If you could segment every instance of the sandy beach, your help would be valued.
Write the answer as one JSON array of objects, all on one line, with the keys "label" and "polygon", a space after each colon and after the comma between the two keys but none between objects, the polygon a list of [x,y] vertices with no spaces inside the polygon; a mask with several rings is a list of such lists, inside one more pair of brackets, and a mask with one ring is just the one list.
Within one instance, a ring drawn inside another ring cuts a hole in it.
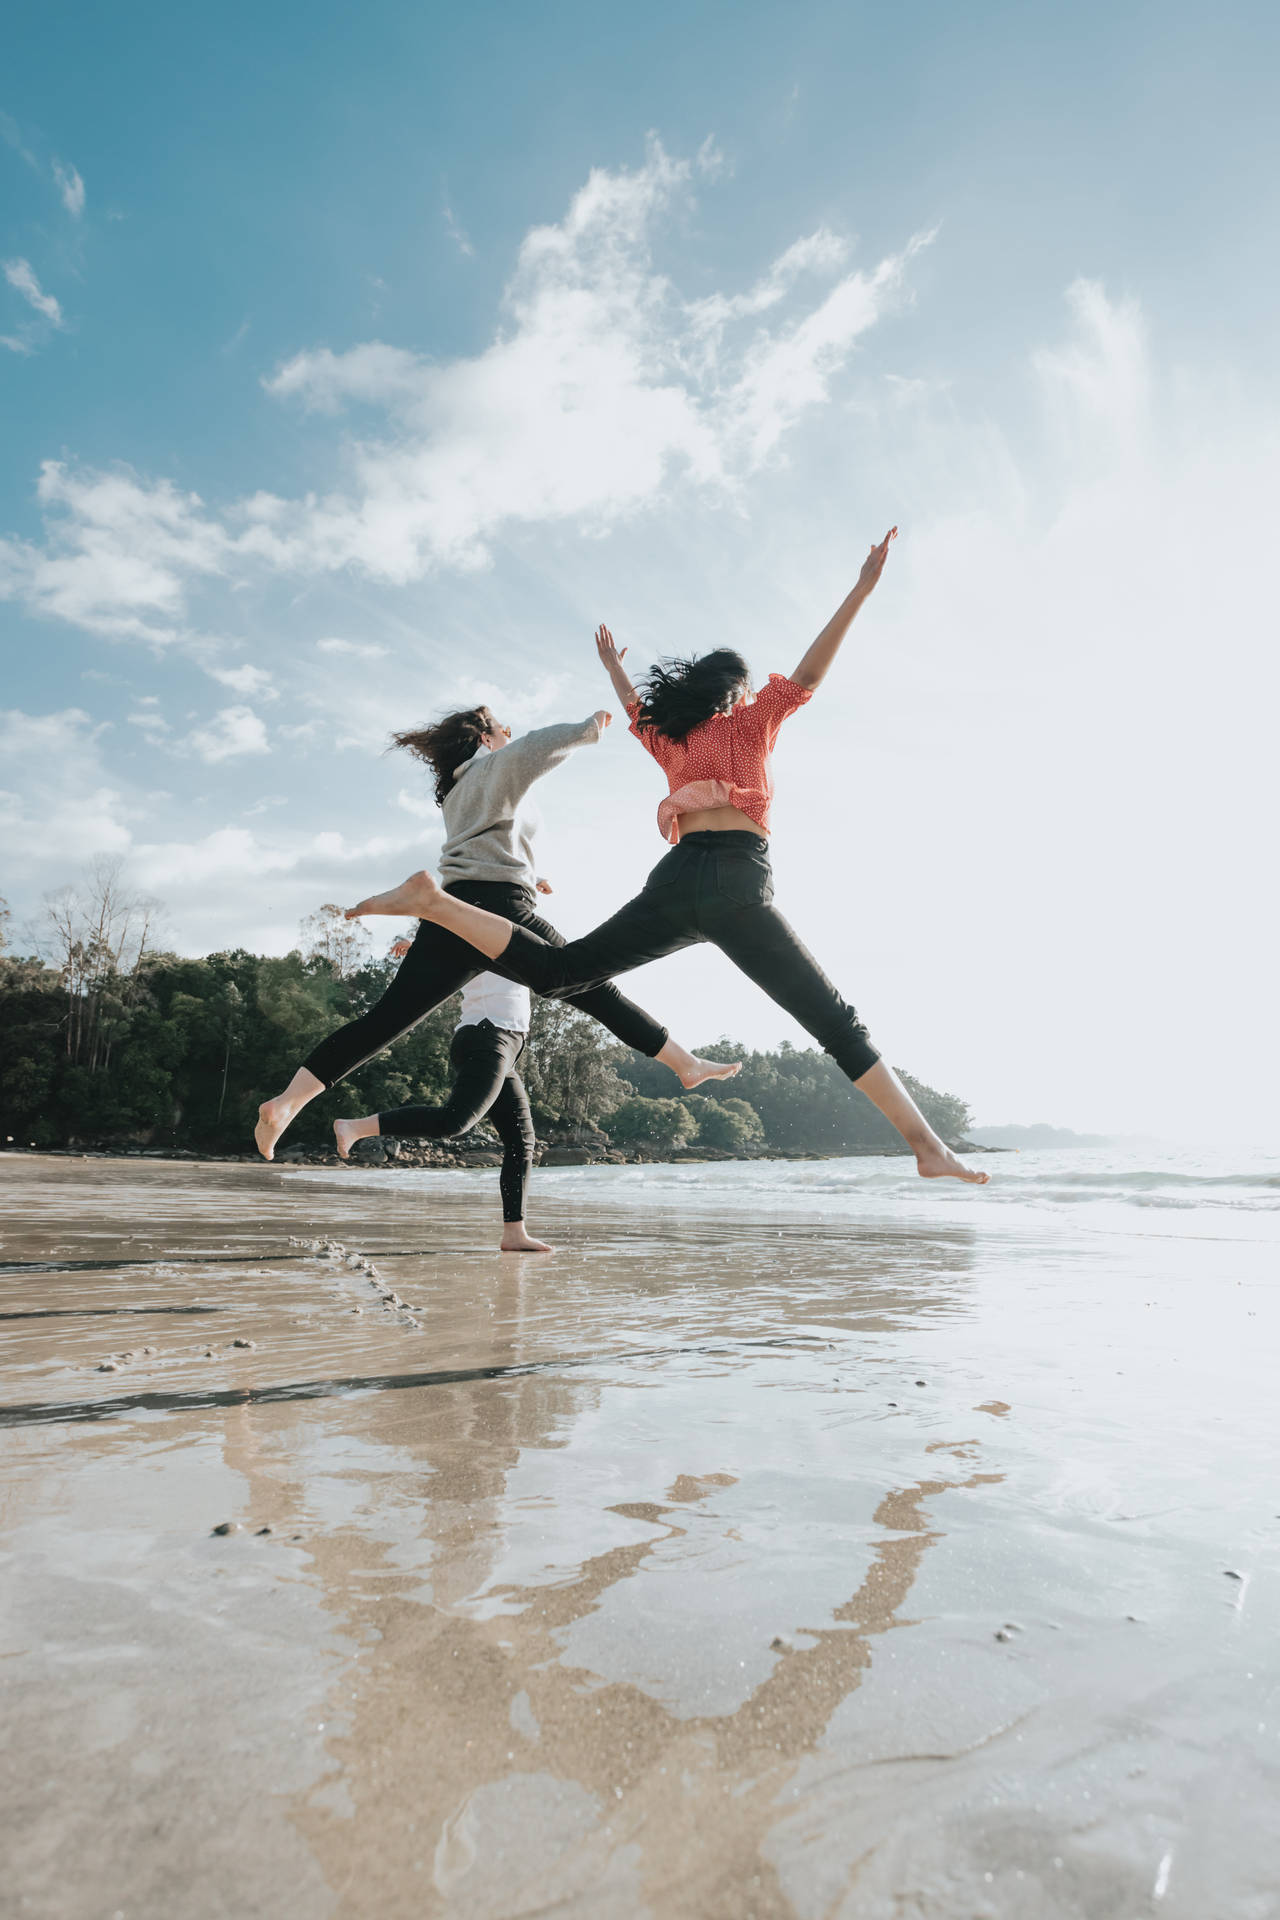
[{"label": "sandy beach", "polygon": [[1146,1914],[1264,1920],[1280,1911],[1280,1664],[1276,1657],[1276,1190],[1265,1170],[1085,1178],[1056,1156],[1006,1156],[988,1193],[911,1186],[905,1163],[557,1170],[537,1175],[534,1223],[559,1249],[547,1259],[498,1256],[493,1174],[381,1174],[3,1155],[2,1467],[5,1912],[63,1920],[204,1920],[204,1916],[856,1916],[858,1920],[1128,1920]]}]

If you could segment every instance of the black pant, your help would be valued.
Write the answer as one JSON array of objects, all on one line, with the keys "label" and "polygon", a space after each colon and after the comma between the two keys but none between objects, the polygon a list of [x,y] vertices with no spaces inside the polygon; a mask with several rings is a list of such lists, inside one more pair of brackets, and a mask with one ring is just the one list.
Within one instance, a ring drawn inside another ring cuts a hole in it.
[{"label": "black pant", "polygon": [[773,889],[766,839],[746,832],[699,832],[688,835],[652,871],[642,892],[594,931],[568,944],[549,946],[527,924],[518,926],[494,970],[526,984],[541,994],[565,994],[703,941],[711,941],[818,1041],[851,1080],[857,1081],[880,1058],[854,1008],[846,1003],[772,903]]},{"label": "black pant", "polygon": [[456,1029],[449,1058],[456,1078],[447,1102],[441,1107],[410,1106],[379,1115],[380,1134],[387,1137],[420,1137],[442,1139],[464,1134],[487,1115],[500,1137],[504,1152],[499,1181],[505,1223],[524,1220],[526,1186],[532,1167],[536,1140],[527,1094],[515,1067],[525,1045],[525,1034],[499,1028],[487,1019]]},{"label": "black pant", "polygon": [[[491,966],[473,947],[441,926],[421,921],[413,944],[385,993],[368,1013],[331,1034],[315,1048],[302,1065],[330,1088],[415,1025],[436,1006]],[[657,1054],[669,1038],[667,1030],[605,980],[586,990],[567,991],[557,996],[599,1021],[625,1045],[650,1056]],[[456,882],[447,892],[531,929],[542,944],[563,945],[563,935],[534,912],[535,896],[528,888],[504,883]]]}]

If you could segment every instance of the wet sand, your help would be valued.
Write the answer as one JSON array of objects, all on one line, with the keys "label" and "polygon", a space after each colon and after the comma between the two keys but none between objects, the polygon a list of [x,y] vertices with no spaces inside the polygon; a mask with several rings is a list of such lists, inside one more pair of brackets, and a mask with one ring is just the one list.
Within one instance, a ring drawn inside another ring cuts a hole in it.
[{"label": "wet sand", "polygon": [[204,1920],[204,1916],[743,1916],[1270,1920],[1280,1912],[1280,1687],[1277,1654],[1274,1245],[1251,1239],[1017,1231],[983,1204],[860,1229],[748,1205],[743,1215],[615,1205],[591,1182],[539,1193],[535,1226],[560,1248],[551,1258],[498,1256],[493,1196],[463,1175],[421,1185],[269,1168],[0,1156],[5,1401],[0,1408],[4,1912],[69,1920]]}]

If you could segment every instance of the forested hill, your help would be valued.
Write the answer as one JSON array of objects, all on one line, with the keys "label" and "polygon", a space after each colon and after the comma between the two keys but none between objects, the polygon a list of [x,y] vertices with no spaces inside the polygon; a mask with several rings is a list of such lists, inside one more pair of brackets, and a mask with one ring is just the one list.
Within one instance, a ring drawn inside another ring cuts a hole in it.
[{"label": "forested hill", "polygon": [[[237,951],[193,959],[147,949],[145,928],[122,939],[107,920],[96,929],[68,921],[62,951],[46,957],[0,955],[0,1138],[21,1147],[113,1146],[237,1153],[250,1151],[258,1101],[283,1087],[320,1037],[367,1010],[384,989],[394,962],[364,959],[332,910],[308,922],[311,951],[270,958]],[[833,1153],[898,1144],[896,1135],[823,1053],[790,1049],[748,1054],[725,1040],[702,1051],[745,1060],[737,1079],[685,1094],[667,1069],[618,1047],[601,1027],[556,1002],[539,1001],[522,1066],[540,1136],[559,1139],[601,1128],[618,1147],[662,1151],[692,1146],[735,1152],[764,1150]],[[448,1088],[448,1050],[458,1008],[454,999],[304,1112],[289,1133],[292,1145],[330,1144],[333,1117],[442,1100]],[[912,1092],[938,1131],[953,1143],[964,1137],[969,1117],[963,1102],[911,1080]]]}]

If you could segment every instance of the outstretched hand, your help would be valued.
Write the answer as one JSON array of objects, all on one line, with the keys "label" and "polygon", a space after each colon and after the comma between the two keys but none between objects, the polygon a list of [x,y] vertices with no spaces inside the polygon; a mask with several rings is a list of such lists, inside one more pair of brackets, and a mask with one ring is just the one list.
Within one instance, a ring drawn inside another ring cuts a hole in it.
[{"label": "outstretched hand", "polygon": [[857,585],[864,593],[869,593],[877,584],[884,569],[890,544],[897,536],[897,527],[893,526],[878,545],[872,546],[860,572]]},{"label": "outstretched hand", "polygon": [[620,666],[626,655],[627,648],[618,649],[608,628],[602,624],[596,629],[595,638],[599,658],[606,671],[611,672],[614,666]]}]

